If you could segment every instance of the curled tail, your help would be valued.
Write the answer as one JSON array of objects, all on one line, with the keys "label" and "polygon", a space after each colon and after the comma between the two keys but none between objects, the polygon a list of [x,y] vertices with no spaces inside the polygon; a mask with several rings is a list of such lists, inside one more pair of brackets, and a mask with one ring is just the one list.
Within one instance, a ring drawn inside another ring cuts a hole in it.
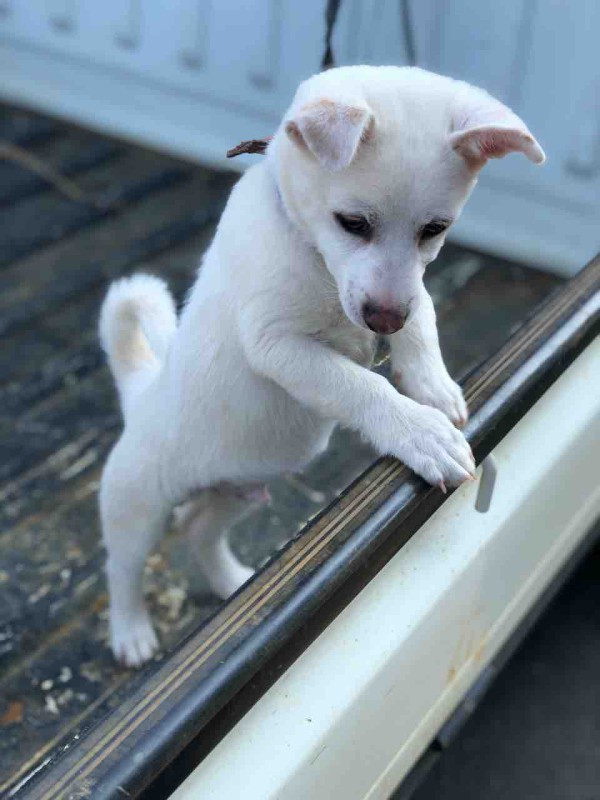
[{"label": "curled tail", "polygon": [[99,324],[99,332],[101,344],[107,355],[109,364],[124,404],[131,396],[146,388],[161,367],[178,324],[174,301],[165,283],[159,278],[144,274],[137,274],[130,278],[125,278],[112,283],[101,308]]}]

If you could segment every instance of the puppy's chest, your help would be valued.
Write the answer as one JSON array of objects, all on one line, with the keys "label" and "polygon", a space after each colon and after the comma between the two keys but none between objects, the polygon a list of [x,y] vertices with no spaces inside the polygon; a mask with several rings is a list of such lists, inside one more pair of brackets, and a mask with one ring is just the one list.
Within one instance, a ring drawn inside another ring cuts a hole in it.
[{"label": "puppy's chest", "polygon": [[374,360],[377,344],[377,337],[371,332],[358,328],[347,320],[343,320],[319,330],[314,334],[314,338],[326,344],[336,351],[362,366],[370,367]]}]

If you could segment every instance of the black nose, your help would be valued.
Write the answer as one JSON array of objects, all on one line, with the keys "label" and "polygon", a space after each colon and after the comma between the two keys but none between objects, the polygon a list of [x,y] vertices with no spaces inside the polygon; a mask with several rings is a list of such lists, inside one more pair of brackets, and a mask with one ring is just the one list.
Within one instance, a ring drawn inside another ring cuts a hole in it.
[{"label": "black nose", "polygon": [[371,302],[366,302],[362,309],[364,322],[372,331],[378,334],[385,335],[390,335],[402,329],[406,321],[406,313],[398,310],[390,309],[381,307]]}]

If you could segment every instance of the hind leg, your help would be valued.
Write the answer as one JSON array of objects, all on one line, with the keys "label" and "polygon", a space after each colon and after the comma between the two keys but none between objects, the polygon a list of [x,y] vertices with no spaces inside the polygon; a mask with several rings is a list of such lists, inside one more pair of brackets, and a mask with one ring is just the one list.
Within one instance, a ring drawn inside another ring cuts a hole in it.
[{"label": "hind leg", "polygon": [[163,534],[170,509],[167,501],[162,499],[153,470],[147,466],[140,470],[140,456],[129,464],[120,442],[111,455],[103,474],[100,495],[100,506],[104,541],[107,551],[106,567],[110,598],[110,643],[115,658],[126,666],[137,667],[150,659],[158,648],[158,642],[143,596],[143,574],[147,556]]},{"label": "hind leg", "polygon": [[229,530],[233,524],[261,505],[270,501],[265,487],[252,485],[241,487],[221,486],[205,490],[178,510],[178,524],[186,533],[190,547],[206,577],[212,591],[222,599],[227,598],[252,577],[254,570],[242,564],[232,552],[228,539]]}]

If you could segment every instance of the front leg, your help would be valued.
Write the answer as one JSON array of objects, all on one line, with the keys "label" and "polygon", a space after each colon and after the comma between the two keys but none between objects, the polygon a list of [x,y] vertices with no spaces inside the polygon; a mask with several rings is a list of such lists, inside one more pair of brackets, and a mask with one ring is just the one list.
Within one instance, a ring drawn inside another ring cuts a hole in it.
[{"label": "front leg", "polygon": [[362,367],[323,344],[308,337],[290,332],[284,323],[255,324],[261,315],[248,313],[248,308],[240,329],[247,359],[254,370],[276,382],[298,401],[326,418],[333,419],[361,433],[379,453],[392,455],[401,460],[430,483],[443,487],[447,483],[456,485],[470,478],[475,466],[470,448],[464,437],[438,410],[421,405],[399,394],[384,377]]},{"label": "front leg", "polygon": [[468,418],[468,412],[461,388],[450,376],[444,364],[439,344],[434,306],[430,296],[423,287],[418,308],[402,330],[390,337],[392,376],[393,381],[399,391],[420,403],[440,410],[458,427],[464,427]]}]

